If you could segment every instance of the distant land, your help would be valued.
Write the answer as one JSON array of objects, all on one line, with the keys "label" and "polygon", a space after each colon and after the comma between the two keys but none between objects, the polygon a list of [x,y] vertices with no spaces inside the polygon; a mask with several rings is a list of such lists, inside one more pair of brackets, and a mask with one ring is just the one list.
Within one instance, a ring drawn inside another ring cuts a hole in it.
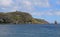
[{"label": "distant land", "polygon": [[47,20],[41,19],[33,18],[30,14],[26,12],[16,11],[14,12],[9,12],[3,13],[5,12],[0,12],[0,24],[49,24],[49,22],[45,21]]}]

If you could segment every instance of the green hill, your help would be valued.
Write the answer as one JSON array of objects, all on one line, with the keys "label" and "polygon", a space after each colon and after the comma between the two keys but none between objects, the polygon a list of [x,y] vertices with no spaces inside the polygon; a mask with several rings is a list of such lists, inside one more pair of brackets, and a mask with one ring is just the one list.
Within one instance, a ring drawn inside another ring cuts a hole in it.
[{"label": "green hill", "polygon": [[4,13],[0,12],[0,24],[48,24],[48,22],[44,20],[40,19],[33,18],[29,13],[17,11],[15,12],[10,12]]}]

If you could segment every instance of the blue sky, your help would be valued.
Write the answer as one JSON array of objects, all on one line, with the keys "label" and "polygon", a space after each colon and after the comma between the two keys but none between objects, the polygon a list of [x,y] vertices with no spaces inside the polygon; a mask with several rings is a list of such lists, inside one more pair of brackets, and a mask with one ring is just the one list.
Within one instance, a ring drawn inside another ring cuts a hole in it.
[{"label": "blue sky", "polygon": [[56,19],[60,24],[60,0],[0,0],[0,12],[7,12],[14,11],[19,10],[17,11],[27,12],[31,14],[34,18],[37,18],[44,19],[51,23],[55,21]]}]

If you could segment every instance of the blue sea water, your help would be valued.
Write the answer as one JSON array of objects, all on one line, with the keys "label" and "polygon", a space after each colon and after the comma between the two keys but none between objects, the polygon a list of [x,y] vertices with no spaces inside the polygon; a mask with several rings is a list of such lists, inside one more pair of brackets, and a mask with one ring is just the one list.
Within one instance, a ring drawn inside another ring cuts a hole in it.
[{"label": "blue sea water", "polygon": [[6,24],[4,25],[0,25],[0,37],[60,37],[60,25],[58,24],[59,25],[55,25],[53,24],[49,25],[45,24],[47,25],[34,24],[28,24],[18,25],[20,24],[14,25],[10,25]]}]

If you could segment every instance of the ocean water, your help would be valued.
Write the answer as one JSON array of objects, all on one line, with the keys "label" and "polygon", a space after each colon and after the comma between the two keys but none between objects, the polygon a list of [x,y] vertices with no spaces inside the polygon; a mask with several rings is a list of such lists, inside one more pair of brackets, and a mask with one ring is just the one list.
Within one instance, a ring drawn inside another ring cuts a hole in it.
[{"label": "ocean water", "polygon": [[8,24],[10,25],[6,24],[4,25],[0,25],[0,37],[60,37],[60,25],[59,24],[57,25],[52,24],[48,25],[47,24],[43,25],[39,24],[26,24],[18,25],[20,24],[14,25],[12,25]]}]

